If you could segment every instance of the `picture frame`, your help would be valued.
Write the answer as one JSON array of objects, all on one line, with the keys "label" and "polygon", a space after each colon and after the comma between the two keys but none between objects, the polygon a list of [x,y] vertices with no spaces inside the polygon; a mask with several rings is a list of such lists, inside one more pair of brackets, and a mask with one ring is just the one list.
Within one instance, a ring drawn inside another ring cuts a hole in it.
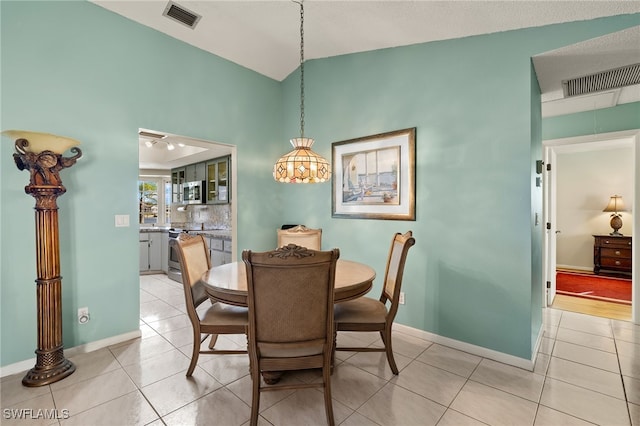
[{"label": "picture frame", "polygon": [[416,127],[332,143],[333,182],[332,187],[332,217],[344,218],[399,220],[416,221],[415,202],[415,159]]}]

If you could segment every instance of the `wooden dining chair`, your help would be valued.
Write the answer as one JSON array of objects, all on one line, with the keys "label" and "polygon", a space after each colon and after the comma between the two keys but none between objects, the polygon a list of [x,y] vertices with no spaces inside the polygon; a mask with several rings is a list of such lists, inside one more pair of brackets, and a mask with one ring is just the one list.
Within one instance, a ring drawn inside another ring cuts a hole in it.
[{"label": "wooden dining chair", "polygon": [[[186,374],[187,378],[192,375],[197,363],[200,354],[238,354],[247,353],[247,350],[218,350],[214,348],[219,334],[246,334],[248,323],[248,308],[233,306],[217,302],[213,303],[204,312],[200,313],[196,310],[201,304],[209,301],[208,296],[200,279],[205,272],[211,268],[210,254],[204,236],[182,233],[175,241],[182,277],[187,313],[192,325],[193,335],[193,350],[189,367]],[[201,345],[210,336],[209,350],[201,350]]]},{"label": "wooden dining chair", "polygon": [[334,311],[335,326],[337,331],[370,332],[379,331],[384,347],[335,347],[336,351],[385,352],[390,368],[396,376],[399,372],[394,357],[392,347],[392,325],[398,309],[404,267],[408,251],[416,242],[409,230],[406,234],[396,233],[392,240],[388,256],[382,294],[378,300],[368,297],[364,297],[337,304]]},{"label": "wooden dining chair", "polygon": [[322,229],[314,229],[308,228],[303,225],[298,225],[294,227],[286,229],[277,229],[278,244],[277,247],[282,247],[290,244],[294,244],[314,250],[321,250],[321,245]]},{"label": "wooden dining chair", "polygon": [[[325,410],[328,424],[334,425],[330,380],[332,351],[334,336],[333,317],[335,272],[340,250],[318,251],[291,244],[269,252],[252,252],[246,249],[242,255],[247,274],[249,321],[248,333],[250,365],[252,384],[251,425],[257,425],[261,392],[277,390],[321,387],[324,391]],[[261,373],[322,368],[322,381],[313,383],[262,384]]]}]

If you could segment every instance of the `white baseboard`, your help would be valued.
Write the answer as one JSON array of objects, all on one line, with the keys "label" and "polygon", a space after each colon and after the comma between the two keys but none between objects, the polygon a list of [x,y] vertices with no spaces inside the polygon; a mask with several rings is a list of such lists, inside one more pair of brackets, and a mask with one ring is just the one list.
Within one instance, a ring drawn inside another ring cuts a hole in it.
[{"label": "white baseboard", "polygon": [[527,370],[533,371],[535,363],[535,354],[537,354],[537,349],[541,341],[543,329],[541,329],[536,345],[536,349],[534,353],[533,359],[526,359],[507,354],[482,347],[435,334],[400,324],[394,323],[394,329],[421,339],[444,345],[451,348],[460,350],[474,355],[479,356]]},{"label": "white baseboard", "polygon": [[588,272],[593,272],[593,267],[576,266],[572,265],[565,265],[557,264],[555,269],[564,269],[581,271]]},{"label": "white baseboard", "polygon": [[[130,332],[81,345],[67,349],[64,349],[65,358],[70,358],[76,355],[90,352],[110,346],[137,338],[141,336],[140,330],[136,330]],[[0,367],[0,377],[3,377],[23,372],[33,368],[36,363],[36,357],[12,364]]]},{"label": "white baseboard", "polygon": [[[394,329],[415,337],[426,340],[499,362],[510,365],[530,371],[533,371],[539,346],[543,335],[543,329],[541,329],[536,342],[532,359],[525,359],[464,342],[442,336],[400,324],[394,323]],[[136,338],[141,336],[140,330],[136,330],[131,332],[93,342],[67,349],[65,349],[65,357],[70,358],[76,355],[97,350]],[[12,364],[6,366],[0,367],[0,377],[4,377],[31,369],[35,364],[37,358],[32,358]]]}]

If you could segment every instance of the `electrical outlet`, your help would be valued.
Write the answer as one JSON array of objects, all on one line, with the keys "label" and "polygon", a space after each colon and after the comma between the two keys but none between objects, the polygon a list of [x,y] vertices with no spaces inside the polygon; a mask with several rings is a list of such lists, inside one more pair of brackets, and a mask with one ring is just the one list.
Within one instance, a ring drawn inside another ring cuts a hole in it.
[{"label": "electrical outlet", "polygon": [[90,319],[89,309],[88,307],[78,308],[78,322],[81,324],[86,324]]},{"label": "electrical outlet", "polygon": [[404,292],[400,292],[399,300],[399,304],[400,304],[404,305],[405,303],[405,294]]}]

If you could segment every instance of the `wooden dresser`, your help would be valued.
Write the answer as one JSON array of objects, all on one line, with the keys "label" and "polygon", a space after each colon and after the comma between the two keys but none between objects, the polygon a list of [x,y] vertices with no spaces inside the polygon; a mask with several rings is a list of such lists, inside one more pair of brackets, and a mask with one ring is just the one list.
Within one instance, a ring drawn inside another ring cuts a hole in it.
[{"label": "wooden dresser", "polygon": [[601,270],[619,273],[631,274],[632,270],[632,236],[627,236],[594,235],[594,273],[599,274]]}]

